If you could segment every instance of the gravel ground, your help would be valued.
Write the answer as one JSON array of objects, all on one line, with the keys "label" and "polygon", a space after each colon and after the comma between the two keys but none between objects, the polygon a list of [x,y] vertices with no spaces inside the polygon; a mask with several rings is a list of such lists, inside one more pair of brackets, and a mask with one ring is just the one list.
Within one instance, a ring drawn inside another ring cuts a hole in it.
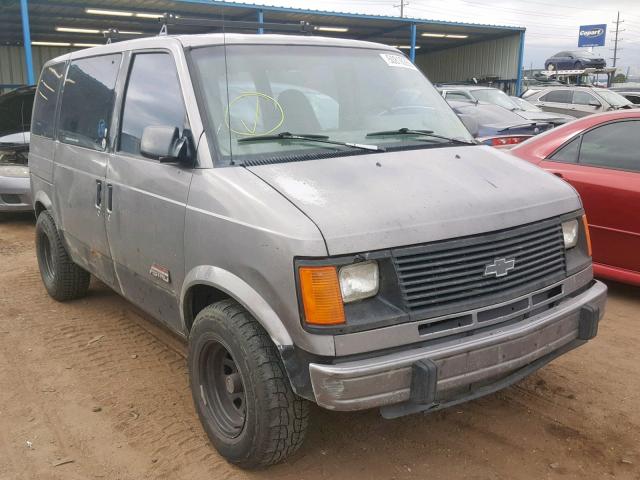
[{"label": "gravel ground", "polygon": [[245,472],[226,464],[209,444],[196,417],[188,386],[184,345],[98,281],[93,283],[87,298],[62,305],[49,298],[41,284],[33,247],[34,225],[31,215],[10,217],[0,222],[0,479],[217,479],[253,478],[306,479],[374,478],[387,479],[640,479],[640,289],[611,283],[607,311],[597,339],[557,360],[516,386],[476,401],[444,411],[386,421],[376,411],[334,414],[314,407],[307,441],[299,453],[286,463],[260,472]]}]

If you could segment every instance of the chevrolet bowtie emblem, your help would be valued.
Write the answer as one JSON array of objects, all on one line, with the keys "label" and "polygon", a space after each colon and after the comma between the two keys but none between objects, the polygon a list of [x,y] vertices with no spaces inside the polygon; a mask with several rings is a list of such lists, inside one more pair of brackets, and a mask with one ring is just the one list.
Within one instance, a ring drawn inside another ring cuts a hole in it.
[{"label": "chevrolet bowtie emblem", "polygon": [[490,276],[501,277],[506,276],[509,272],[515,268],[515,258],[499,258],[494,260],[494,262],[486,265],[485,267],[484,276]]}]

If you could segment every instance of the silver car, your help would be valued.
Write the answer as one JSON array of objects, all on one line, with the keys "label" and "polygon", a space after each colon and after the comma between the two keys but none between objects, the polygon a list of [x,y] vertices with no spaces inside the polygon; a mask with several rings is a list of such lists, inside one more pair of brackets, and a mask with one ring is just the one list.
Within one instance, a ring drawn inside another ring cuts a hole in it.
[{"label": "silver car", "polygon": [[545,111],[569,115],[576,118],[583,117],[592,114],[621,109],[635,108],[635,105],[621,95],[608,89],[582,86],[562,86],[560,87],[550,87],[526,97],[526,100]]},{"label": "silver car", "polygon": [[31,87],[17,89],[0,96],[0,215],[7,212],[23,212],[32,210],[32,203],[30,189],[29,170],[27,164],[29,141],[29,128],[35,88]]},{"label": "silver car", "polygon": [[30,157],[33,198],[37,215],[36,250],[44,287],[60,302],[84,296],[92,274],[188,341],[190,385],[198,415],[212,443],[227,460],[246,468],[279,462],[300,447],[307,428],[310,401],[330,410],[380,409],[386,418],[443,408],[502,389],[595,336],[605,305],[606,287],[593,279],[588,237],[580,199],[568,184],[536,167],[476,142],[427,79],[399,50],[375,43],[303,36],[215,34],[137,39],[78,51],[53,59],[43,67],[34,111]]}]

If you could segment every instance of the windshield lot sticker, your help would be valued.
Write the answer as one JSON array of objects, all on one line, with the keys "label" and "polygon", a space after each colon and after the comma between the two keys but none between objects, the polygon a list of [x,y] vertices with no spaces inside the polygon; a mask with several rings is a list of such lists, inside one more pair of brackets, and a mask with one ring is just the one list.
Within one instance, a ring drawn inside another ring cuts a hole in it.
[{"label": "windshield lot sticker", "polygon": [[407,58],[401,55],[393,54],[381,53],[380,55],[385,62],[390,66],[395,67],[407,68],[417,70],[414,64]]}]

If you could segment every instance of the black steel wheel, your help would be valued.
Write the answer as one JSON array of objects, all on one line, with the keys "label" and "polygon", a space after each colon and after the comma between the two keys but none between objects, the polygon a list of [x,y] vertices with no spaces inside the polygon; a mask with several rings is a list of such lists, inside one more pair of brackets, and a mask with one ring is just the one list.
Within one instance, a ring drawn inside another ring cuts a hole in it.
[{"label": "black steel wheel", "polygon": [[65,301],[82,297],[86,294],[90,281],[90,274],[72,261],[66,250],[51,214],[45,210],[39,214],[36,223],[36,254],[43,283],[50,296],[59,301]]},{"label": "black steel wheel", "polygon": [[221,342],[210,341],[202,351],[200,356],[199,367],[205,374],[206,381],[200,384],[201,395],[205,400],[206,406],[211,416],[215,421],[220,432],[230,438],[235,438],[242,432],[246,419],[246,403],[243,379],[237,365],[228,350]]},{"label": "black steel wheel", "polygon": [[277,349],[264,329],[243,307],[233,300],[224,300],[203,308],[197,315],[189,335],[189,354],[188,358],[190,382],[194,403],[203,427],[213,444],[222,456],[230,462],[245,468],[257,468],[280,462],[297,450],[303,442],[308,422],[308,402],[294,394]]}]

